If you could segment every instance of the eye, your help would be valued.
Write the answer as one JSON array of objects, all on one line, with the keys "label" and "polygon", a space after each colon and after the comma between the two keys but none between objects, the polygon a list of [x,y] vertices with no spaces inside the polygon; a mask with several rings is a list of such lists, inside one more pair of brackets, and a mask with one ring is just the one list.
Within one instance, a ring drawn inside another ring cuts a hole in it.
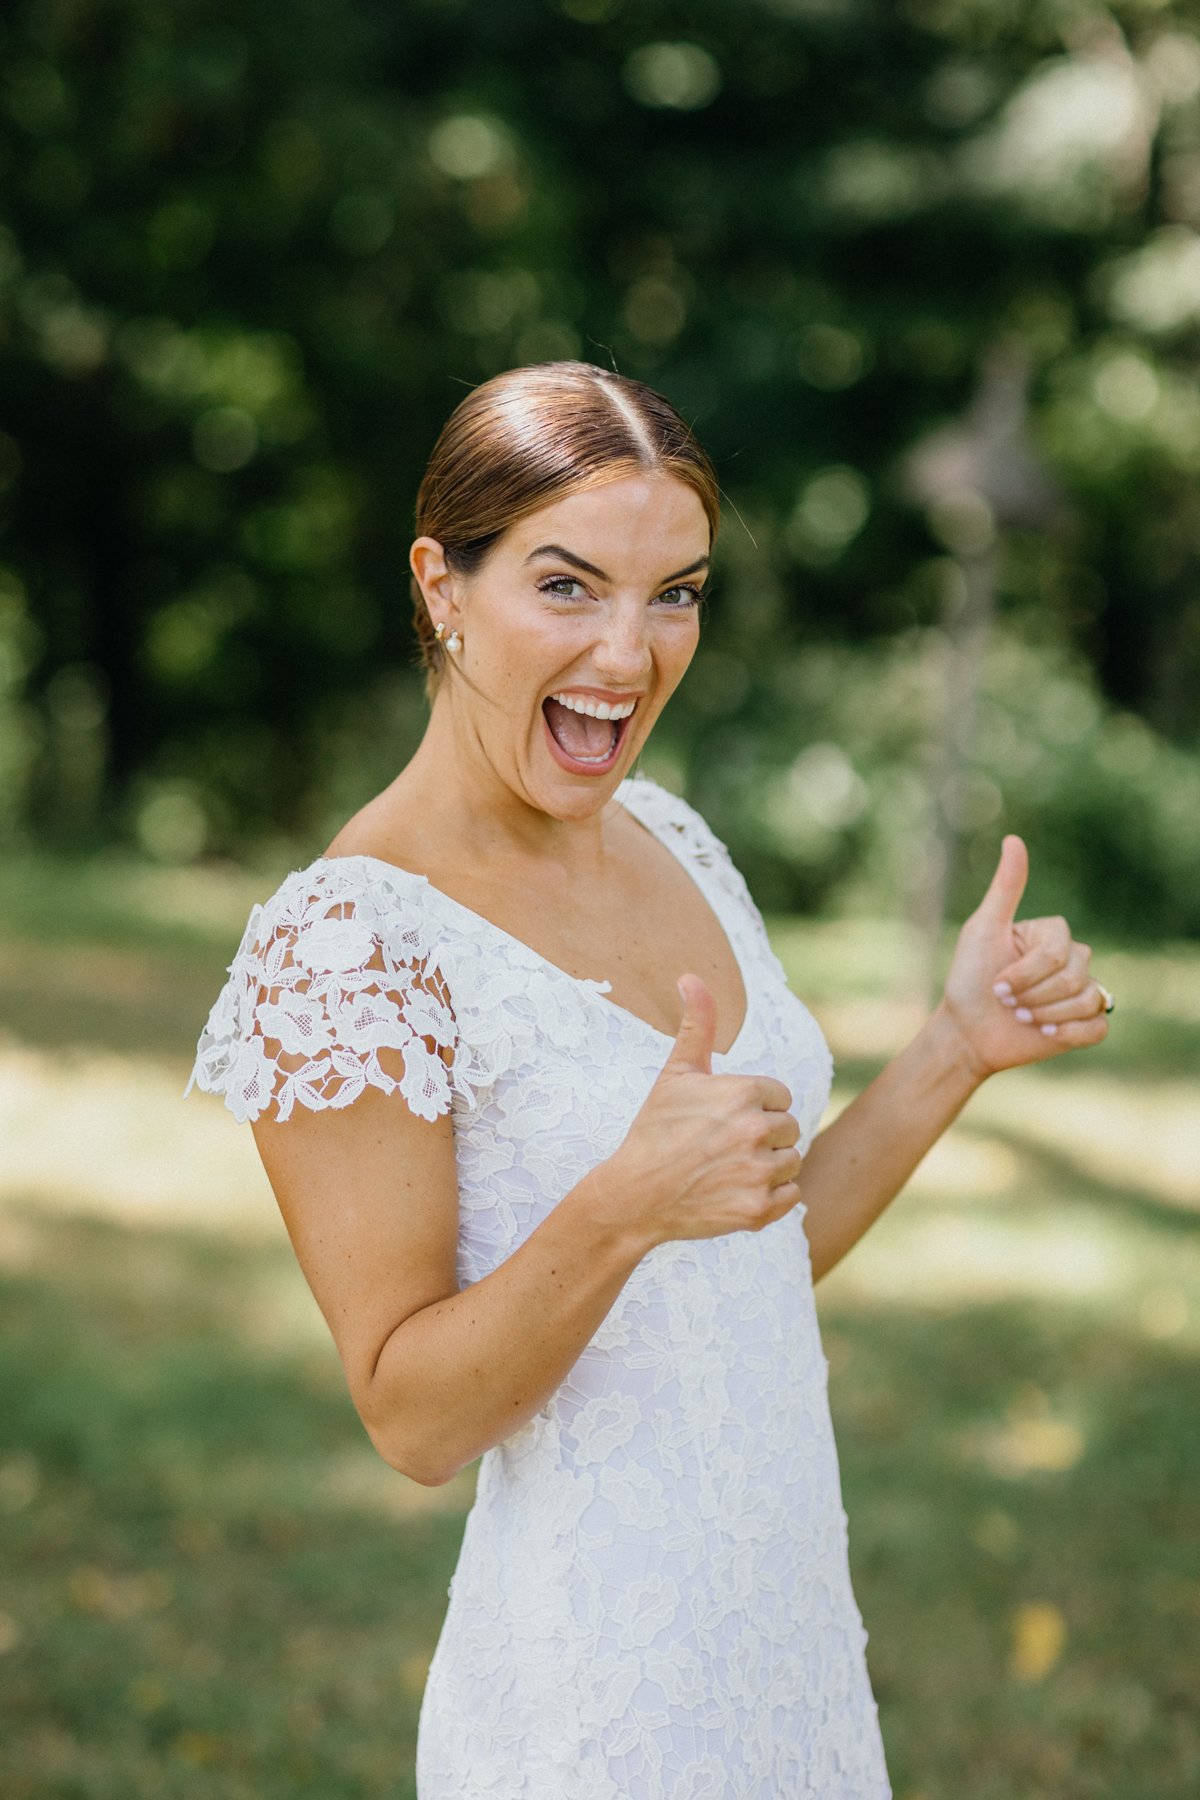
[{"label": "eye", "polygon": [[567,599],[586,599],[590,597],[584,584],[577,578],[565,574],[549,578],[537,584],[540,592]]},{"label": "eye", "polygon": [[685,583],[667,589],[657,597],[656,604],[663,604],[678,609],[685,609],[699,604],[702,596],[699,588]]}]

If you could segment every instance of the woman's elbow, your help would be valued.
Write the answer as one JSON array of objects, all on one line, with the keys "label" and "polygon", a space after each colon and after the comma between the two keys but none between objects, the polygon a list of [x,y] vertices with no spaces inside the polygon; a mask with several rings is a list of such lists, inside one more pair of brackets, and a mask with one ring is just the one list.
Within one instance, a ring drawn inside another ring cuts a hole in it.
[{"label": "woman's elbow", "polygon": [[466,1457],[456,1459],[449,1454],[449,1447],[431,1440],[419,1433],[411,1434],[382,1426],[376,1426],[364,1419],[369,1438],[382,1460],[398,1473],[424,1487],[435,1488],[448,1484],[472,1458]]},{"label": "woman's elbow", "polygon": [[433,1396],[424,1392],[419,1375],[409,1374],[406,1380],[394,1367],[384,1371],[380,1355],[367,1366],[349,1373],[352,1396],[359,1416],[376,1451],[391,1468],[422,1486],[436,1489],[448,1483],[481,1452],[477,1446],[463,1443]]}]

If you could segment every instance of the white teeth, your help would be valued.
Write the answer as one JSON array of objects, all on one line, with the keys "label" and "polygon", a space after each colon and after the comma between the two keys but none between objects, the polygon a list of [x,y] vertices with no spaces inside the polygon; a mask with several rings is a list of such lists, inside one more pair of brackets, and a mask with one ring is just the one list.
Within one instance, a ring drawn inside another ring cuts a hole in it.
[{"label": "white teeth", "polygon": [[636,700],[625,704],[615,703],[597,702],[560,693],[552,696],[558,704],[577,713],[605,720],[620,721],[630,716],[636,708]]}]

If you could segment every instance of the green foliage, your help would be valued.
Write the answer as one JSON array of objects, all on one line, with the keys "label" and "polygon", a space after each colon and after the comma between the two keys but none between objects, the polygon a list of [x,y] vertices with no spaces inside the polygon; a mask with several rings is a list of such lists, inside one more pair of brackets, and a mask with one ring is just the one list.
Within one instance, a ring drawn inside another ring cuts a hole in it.
[{"label": "green foliage", "polygon": [[[1005,602],[1019,629],[1092,665],[1101,693],[1183,748],[1196,743],[1200,652],[1195,475],[1200,462],[1200,52],[1190,0],[1086,13],[1022,0],[708,0],[681,10],[675,0],[416,0],[412,3],[190,0],[20,0],[7,14],[0,129],[5,225],[0,238],[0,456],[5,562],[38,630],[29,673],[38,728],[16,689],[0,721],[7,806],[61,841],[135,830],[152,855],[177,861],[283,830],[306,847],[416,740],[421,716],[407,621],[405,565],[411,498],[431,441],[463,387],[512,363],[581,353],[654,381],[695,419],[758,545],[752,556],[732,516],[712,607],[713,656],[792,662],[806,646],[870,644],[935,619],[914,569],[930,557],[930,530],[896,480],[898,460],[930,423],[961,410],[987,346],[1015,340],[1032,366],[1035,434],[1064,485],[1063,518],[1012,571]],[[739,763],[779,760],[754,718],[729,709],[720,735]],[[826,887],[776,855],[766,897],[787,877],[793,902]],[[718,781],[725,751],[688,752],[698,793]]]},{"label": "green foliage", "polygon": [[946,777],[930,755],[945,716],[948,648],[940,631],[916,627],[871,647],[820,645],[795,650],[752,672],[734,653],[706,648],[688,677],[672,713],[673,743],[646,754],[647,771],[688,789],[768,903],[880,916],[894,909],[914,880],[938,798],[960,831],[961,849],[952,911],[959,917],[976,904],[994,869],[1004,832],[1018,831],[1031,848],[1032,873],[1025,912],[1065,912],[1082,931],[1157,937],[1200,936],[1200,759],[1170,744],[1133,714],[1115,711],[1098,693],[1091,673],[1079,659],[1002,631],[996,636],[983,674],[970,761]]},{"label": "green foliage", "polygon": [[11,839],[20,820],[20,810],[35,753],[36,728],[32,713],[22,700],[25,678],[36,654],[37,634],[28,616],[21,584],[9,574],[0,572],[0,841]]}]

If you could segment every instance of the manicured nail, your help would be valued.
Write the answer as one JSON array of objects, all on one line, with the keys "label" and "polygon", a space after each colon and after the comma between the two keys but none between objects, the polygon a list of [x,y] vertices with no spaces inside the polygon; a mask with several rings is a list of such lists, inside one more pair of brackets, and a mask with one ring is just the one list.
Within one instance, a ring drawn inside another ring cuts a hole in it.
[{"label": "manicured nail", "polygon": [[1015,1008],[1018,1004],[1017,998],[1011,994],[1007,996],[1001,996],[1001,1003],[1007,1007],[1011,1008]]},{"label": "manicured nail", "polygon": [[1017,1020],[1023,1023],[1033,1023],[1033,1018],[1031,1011],[1023,1007],[1018,1007],[1014,1015]]},{"label": "manicured nail", "polygon": [[1041,1030],[1043,1035],[1050,1037],[1057,1035],[1058,1027],[1056,1023],[1047,1023],[1042,1025]]},{"label": "manicured nail", "polygon": [[994,984],[993,991],[997,997],[1003,999],[1012,993],[1011,985],[1005,981],[1000,981]]}]

